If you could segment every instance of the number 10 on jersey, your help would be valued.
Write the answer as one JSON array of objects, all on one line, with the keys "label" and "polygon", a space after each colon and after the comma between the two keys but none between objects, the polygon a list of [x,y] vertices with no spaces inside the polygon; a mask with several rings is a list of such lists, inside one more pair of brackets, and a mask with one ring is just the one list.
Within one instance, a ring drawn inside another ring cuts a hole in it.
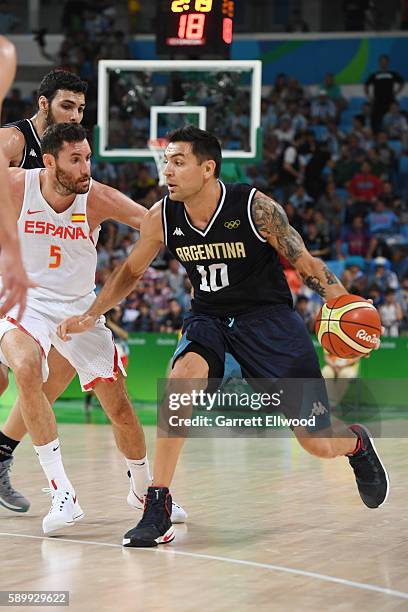
[{"label": "number 10 on jersey", "polygon": [[220,263],[218,264],[212,264],[208,266],[208,270],[205,266],[197,265],[197,270],[201,276],[200,290],[207,292],[215,292],[228,286],[229,285],[228,268],[225,263]]}]

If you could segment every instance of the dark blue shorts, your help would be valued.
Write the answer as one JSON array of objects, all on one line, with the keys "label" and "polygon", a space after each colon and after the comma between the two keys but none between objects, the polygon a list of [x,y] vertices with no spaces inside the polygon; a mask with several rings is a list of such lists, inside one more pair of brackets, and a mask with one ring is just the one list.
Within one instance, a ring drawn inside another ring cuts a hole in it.
[{"label": "dark blue shorts", "polygon": [[250,313],[223,319],[211,315],[189,313],[185,318],[183,326],[183,334],[174,353],[173,363],[182,355],[189,351],[189,343],[199,344],[212,353],[222,366],[224,379],[242,375],[254,389],[261,391],[265,390],[266,381],[273,381],[277,384],[284,379],[298,379],[290,385],[289,394],[285,389],[287,400],[282,407],[282,412],[294,418],[306,418],[315,414],[317,429],[328,427],[330,423],[328,398],[317,355],[310,336],[300,316],[287,305],[276,305],[262,308]]}]

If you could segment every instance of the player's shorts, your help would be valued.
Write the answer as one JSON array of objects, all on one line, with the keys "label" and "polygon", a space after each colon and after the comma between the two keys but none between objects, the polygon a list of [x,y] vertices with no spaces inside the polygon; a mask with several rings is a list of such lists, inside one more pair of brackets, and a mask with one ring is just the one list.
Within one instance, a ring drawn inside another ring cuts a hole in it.
[{"label": "player's shorts", "polygon": [[[79,334],[73,334],[70,341],[64,342],[56,335],[57,325],[64,319],[68,317],[81,314],[86,311],[93,302],[97,296],[93,293],[74,301],[66,302],[38,299],[29,295],[26,308],[21,321],[16,320],[18,307],[11,309],[4,318],[0,319],[0,341],[9,330],[18,328],[34,339],[40,348],[43,357],[42,368],[42,374],[44,383],[48,378],[49,371],[47,358],[52,344],[59,353],[66,358],[77,371],[83,392],[91,389],[100,381],[116,381],[120,370],[126,377],[126,373],[118,356],[112,333],[104,324],[105,318],[101,316],[94,328]],[[7,360],[1,349],[0,343],[0,362],[8,366]]]},{"label": "player's shorts", "polygon": [[[316,415],[316,425],[313,429],[322,429],[330,425],[329,402],[317,355],[310,336],[300,316],[290,306],[282,304],[260,308],[253,312],[224,319],[209,315],[189,313],[184,320],[183,333],[173,357],[173,365],[180,356],[194,349],[190,345],[204,347],[204,351],[200,354],[208,361],[212,361],[210,371],[217,371],[223,380],[239,375],[239,369],[243,376],[256,391],[264,391],[281,386],[278,382],[283,381],[287,400],[282,403],[281,411],[287,416],[293,418],[308,418]],[[298,379],[292,383],[287,379]]]}]

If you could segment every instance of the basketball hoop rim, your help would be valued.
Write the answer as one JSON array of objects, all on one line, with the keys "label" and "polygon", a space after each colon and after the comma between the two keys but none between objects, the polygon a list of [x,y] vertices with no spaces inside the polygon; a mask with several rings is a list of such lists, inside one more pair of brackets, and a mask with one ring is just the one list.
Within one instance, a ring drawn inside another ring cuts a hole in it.
[{"label": "basketball hoop rim", "polygon": [[149,139],[147,142],[148,146],[150,150],[157,150],[164,149],[166,148],[168,144],[168,140],[165,138],[157,138],[155,139]]}]

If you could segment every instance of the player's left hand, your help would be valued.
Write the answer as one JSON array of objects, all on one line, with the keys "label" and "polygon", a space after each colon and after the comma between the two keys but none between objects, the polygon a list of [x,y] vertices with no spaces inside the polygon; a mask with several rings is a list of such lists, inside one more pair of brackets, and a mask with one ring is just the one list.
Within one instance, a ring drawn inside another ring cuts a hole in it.
[{"label": "player's left hand", "polygon": [[57,334],[59,338],[65,342],[71,340],[71,336],[69,334],[77,333],[81,333],[90,329],[93,328],[98,318],[94,316],[87,314],[82,315],[74,316],[68,318],[64,320],[58,325],[57,330]]}]

